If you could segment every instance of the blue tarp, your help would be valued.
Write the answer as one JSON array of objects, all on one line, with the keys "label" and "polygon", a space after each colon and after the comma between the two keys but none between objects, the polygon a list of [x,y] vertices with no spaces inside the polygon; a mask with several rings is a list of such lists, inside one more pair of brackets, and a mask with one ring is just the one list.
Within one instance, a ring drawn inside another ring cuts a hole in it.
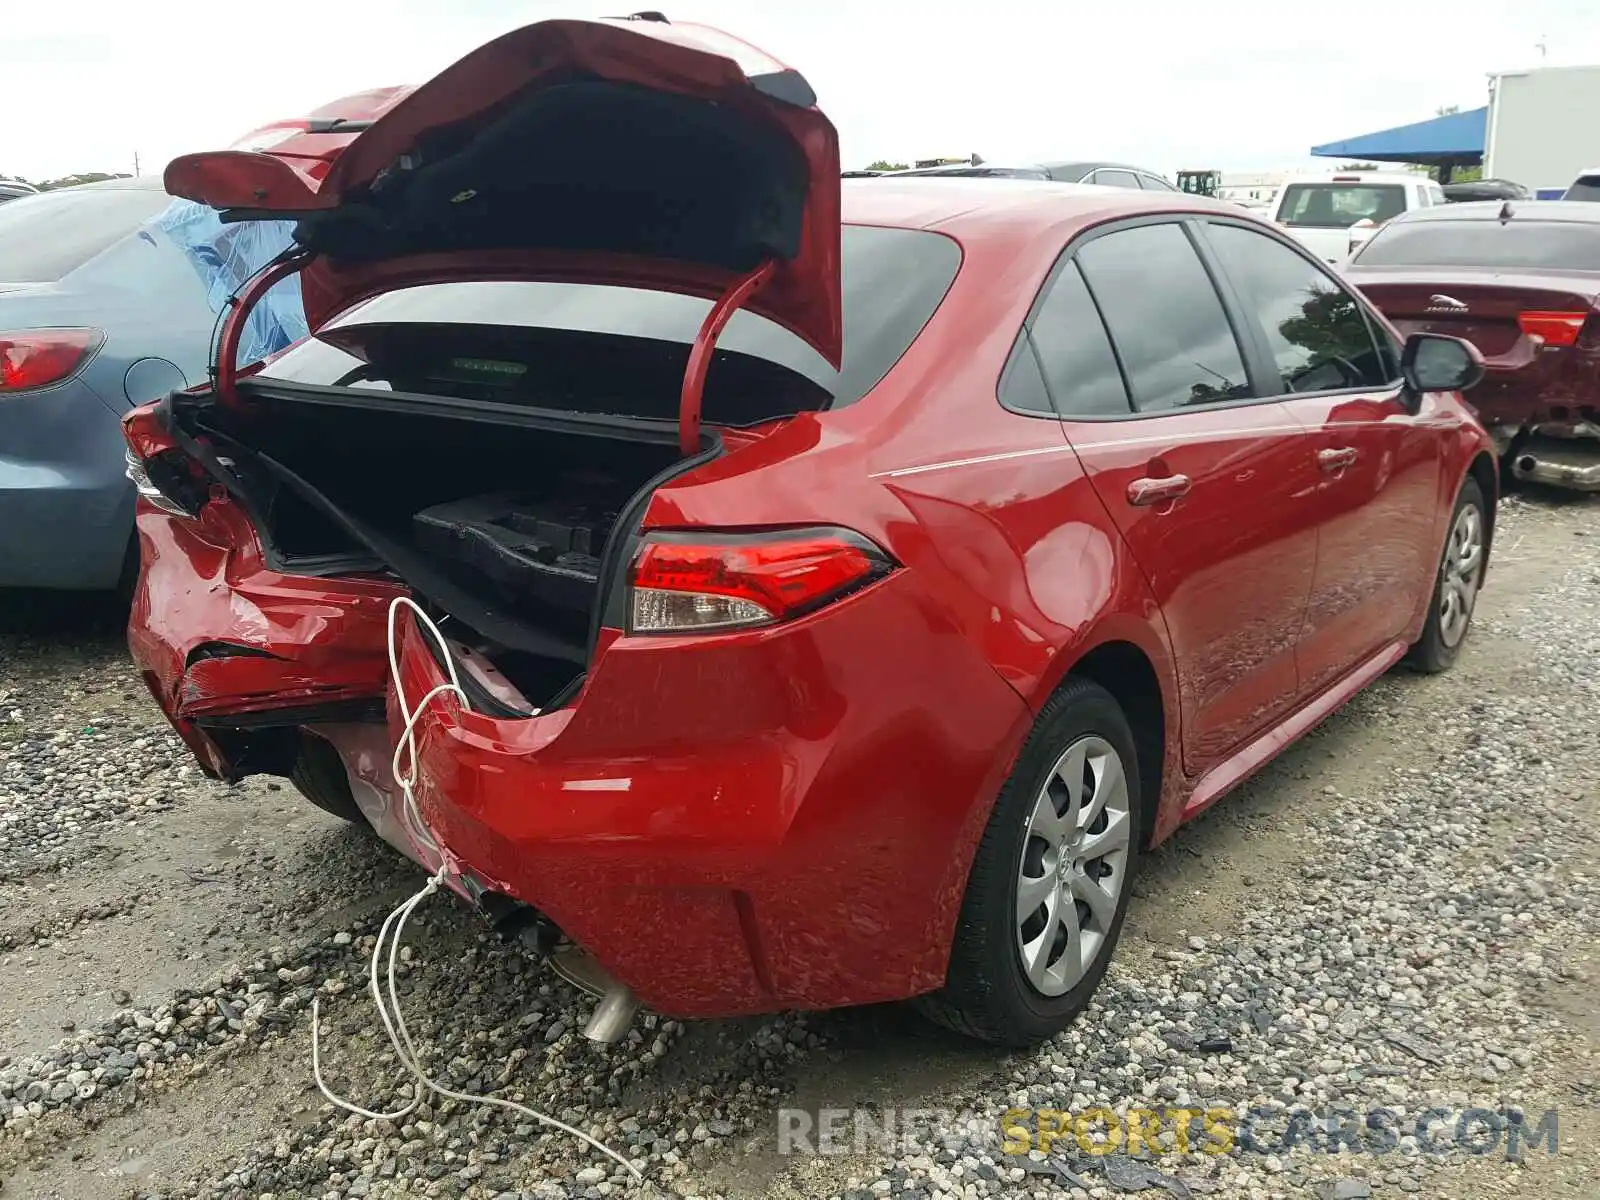
[{"label": "blue tarp", "polygon": [[1481,158],[1485,147],[1487,116],[1487,106],[1313,147],[1309,152],[1314,156],[1385,162],[1424,163],[1469,163]]},{"label": "blue tarp", "polygon": [[[292,244],[292,221],[253,221],[223,224],[217,211],[208,206],[177,199],[153,223],[183,250],[205,287],[212,312],[221,315],[229,300],[248,280]],[[238,362],[242,365],[256,362],[308,335],[298,276],[290,276],[272,289],[251,312],[241,341]]]}]

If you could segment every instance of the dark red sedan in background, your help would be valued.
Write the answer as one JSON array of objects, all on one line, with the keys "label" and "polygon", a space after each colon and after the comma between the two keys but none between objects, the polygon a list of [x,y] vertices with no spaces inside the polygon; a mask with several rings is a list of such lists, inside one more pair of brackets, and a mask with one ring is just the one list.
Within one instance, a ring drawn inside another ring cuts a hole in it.
[{"label": "dark red sedan in background", "polygon": [[[274,360],[235,372],[227,331],[218,378],[128,417],[144,559],[129,640],[152,693],[212,775],[285,774],[327,810],[368,822],[492,916],[585,963],[594,987],[679,1017],[913,998],[947,1026],[999,1043],[1050,1037],[1086,1004],[1113,953],[1139,857],[1404,657],[1439,671],[1461,650],[1491,546],[1497,471],[1487,437],[1456,394],[1482,370],[1472,348],[1447,336],[1398,337],[1363,299],[1280,232],[1231,206],[1189,196],[1036,182],[881,178],[841,184],[835,133],[797,72],[695,27],[638,21],[539,23],[493,42],[399,102],[353,140],[320,180],[265,152],[194,155],[168,168],[171,190],[240,214],[294,214],[312,337]],[[407,715],[417,709],[413,813],[389,769]]]},{"label": "dark red sedan in background", "polygon": [[1471,340],[1485,358],[1486,375],[1470,402],[1497,440],[1504,460],[1516,477],[1583,491],[1600,491],[1600,204],[1507,199],[1417,210],[1390,221],[1354,258],[1345,273],[1403,332],[1441,332]]}]

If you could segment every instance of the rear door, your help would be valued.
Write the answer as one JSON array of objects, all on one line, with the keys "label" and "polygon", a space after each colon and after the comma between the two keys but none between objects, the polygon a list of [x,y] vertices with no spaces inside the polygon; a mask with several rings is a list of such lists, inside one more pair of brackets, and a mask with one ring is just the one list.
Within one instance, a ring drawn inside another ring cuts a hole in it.
[{"label": "rear door", "polygon": [[1183,220],[1155,218],[1101,228],[1070,250],[1040,302],[1031,325],[1048,386],[1084,468],[1152,588],[1169,630],[1180,681],[1184,767],[1198,775],[1287,712],[1297,693],[1296,636],[1312,583],[1315,555],[1313,476],[1307,434],[1280,404],[1256,398],[1234,329]]},{"label": "rear door", "polygon": [[1424,407],[1420,413],[1411,409],[1398,374],[1398,348],[1350,289],[1300,251],[1263,230],[1241,223],[1214,218],[1204,223],[1204,238],[1239,299],[1259,355],[1285,407],[1312,432],[1318,538],[1316,576],[1300,637],[1299,663],[1302,692],[1313,695],[1406,631],[1432,582],[1443,424],[1459,425],[1459,418]]}]

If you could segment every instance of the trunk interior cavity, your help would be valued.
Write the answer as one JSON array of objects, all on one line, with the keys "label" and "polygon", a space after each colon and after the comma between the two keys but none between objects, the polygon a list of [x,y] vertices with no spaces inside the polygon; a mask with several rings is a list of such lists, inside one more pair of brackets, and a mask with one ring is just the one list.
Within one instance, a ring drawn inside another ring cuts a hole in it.
[{"label": "trunk interior cavity", "polygon": [[[606,579],[605,562],[613,531],[639,517],[635,501],[681,461],[672,428],[599,431],[560,430],[554,413],[536,428],[502,412],[424,413],[388,393],[380,403],[357,407],[322,396],[295,397],[289,388],[257,388],[247,404],[231,410],[209,404],[186,415],[185,424],[212,441],[247,494],[264,544],[286,571],[314,568],[323,575],[387,568],[410,586],[458,647],[478,656],[537,709],[569,692],[585,671]],[[511,715],[504,688],[470,688],[476,705]]]}]

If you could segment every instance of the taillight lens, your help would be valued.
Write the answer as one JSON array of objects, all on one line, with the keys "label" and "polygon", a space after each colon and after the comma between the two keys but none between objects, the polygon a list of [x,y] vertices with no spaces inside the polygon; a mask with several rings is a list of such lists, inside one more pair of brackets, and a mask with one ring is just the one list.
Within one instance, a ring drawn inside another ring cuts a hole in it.
[{"label": "taillight lens", "polygon": [[133,483],[139,495],[158,508],[174,516],[193,517],[198,514],[208,495],[208,480],[202,467],[181,449],[165,425],[155,403],[131,410],[123,419],[123,430],[128,446],[125,456],[125,474]]},{"label": "taillight lens", "polygon": [[755,534],[659,533],[649,536],[635,556],[630,573],[629,632],[639,634],[697,633],[768,626],[812,612],[886,575],[895,565],[881,549],[852,531],[828,528]]},{"label": "taillight lens", "polygon": [[1549,346],[1568,347],[1575,345],[1589,312],[1527,311],[1520,314],[1518,320],[1522,332],[1529,337]]},{"label": "taillight lens", "polygon": [[0,333],[0,395],[48,387],[72,376],[97,352],[103,342],[103,335],[99,330],[84,328],[36,330],[12,333]]}]

